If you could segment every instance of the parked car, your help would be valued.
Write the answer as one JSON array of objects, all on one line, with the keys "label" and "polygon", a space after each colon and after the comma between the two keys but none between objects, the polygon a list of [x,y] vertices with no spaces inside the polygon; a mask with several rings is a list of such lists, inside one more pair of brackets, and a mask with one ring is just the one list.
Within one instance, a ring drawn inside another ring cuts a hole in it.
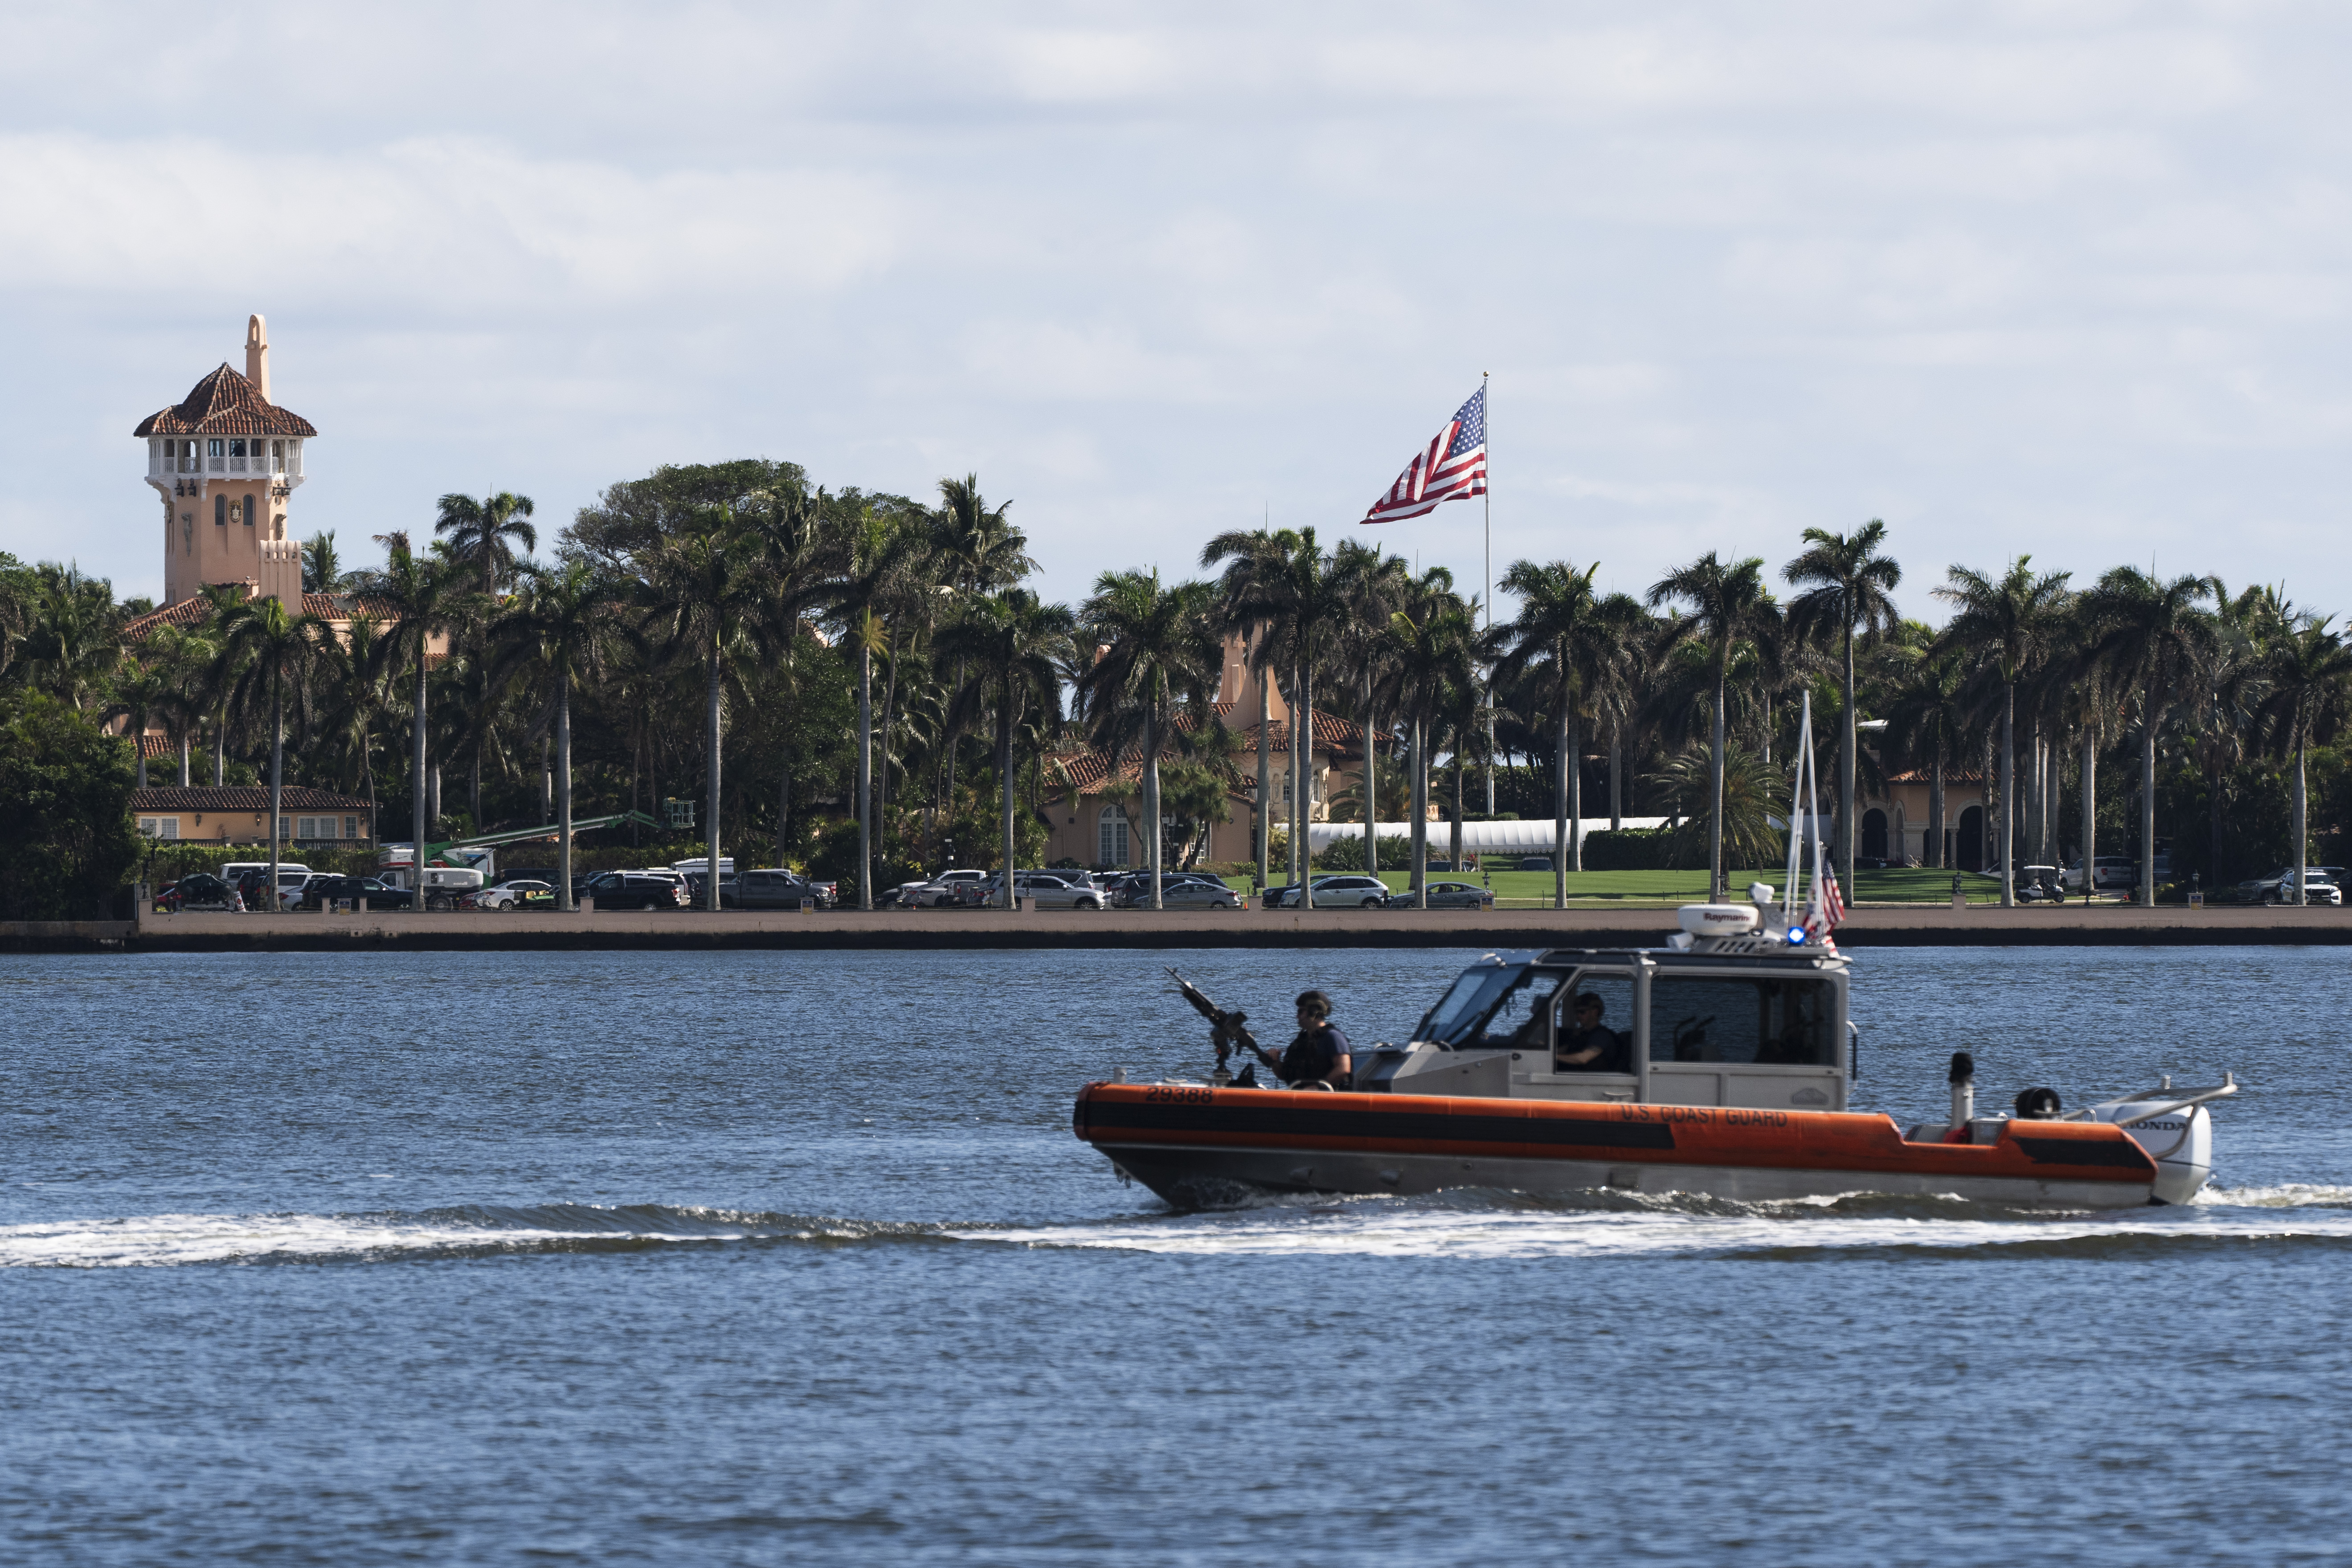
[{"label": "parked car", "polygon": [[414,894],[408,889],[391,885],[377,879],[348,876],[323,876],[312,878],[303,888],[303,909],[322,910],[331,901],[366,900],[371,912],[382,910],[409,909],[414,907]]},{"label": "parked car", "polygon": [[[1102,897],[1084,874],[1048,870],[1016,872],[1014,887],[1016,899],[1034,900],[1038,910],[1098,910],[1104,906]],[[1001,898],[1002,879],[992,875],[983,885],[983,903],[995,904]]]},{"label": "parked car", "polygon": [[811,902],[820,909],[832,908],[834,900],[831,884],[816,884],[786,868],[751,868],[731,879],[721,879],[721,908],[761,909],[799,909],[803,902]]},{"label": "parked car", "polygon": [[907,908],[930,908],[962,905],[969,908],[979,900],[965,897],[964,889],[976,889],[989,879],[990,873],[975,867],[945,870],[928,879],[900,884],[887,901]]},{"label": "parked car", "polygon": [[[2284,868],[2239,885],[2238,891],[2246,901],[2270,905],[2293,904],[2294,897],[2293,868]],[[2332,872],[2339,868],[2307,866],[2305,869],[2305,890],[2308,903],[2341,906],[2344,893]]]},{"label": "parked car", "polygon": [[1221,880],[1202,878],[1187,881],[1173,887],[1163,886],[1161,900],[1163,909],[1240,909],[1244,901],[1244,896]]},{"label": "parked car", "polygon": [[594,898],[598,910],[620,909],[672,910],[688,907],[685,879],[670,871],[609,871],[598,874],[575,889],[575,897]]},{"label": "parked car", "polygon": [[236,889],[221,877],[196,871],[160,889],[155,898],[153,906],[157,912],[180,912],[184,910],[242,911],[244,907]]},{"label": "parked car", "polygon": [[[1390,893],[1384,882],[1368,875],[1341,874],[1320,877],[1312,880],[1315,905],[1318,908],[1377,908],[1385,906]],[[1267,890],[1265,901],[1265,908],[1297,908],[1301,904],[1300,889],[1297,884],[1286,884]]]},{"label": "parked car", "polygon": [[513,879],[478,891],[461,900],[460,907],[490,910],[514,910],[527,908],[551,910],[556,905],[556,889],[551,883],[529,879]]},{"label": "parked car", "polygon": [[1553,857],[1549,856],[1522,857],[1517,862],[1517,868],[1521,871],[1538,871],[1549,872],[1554,869]]},{"label": "parked car", "polygon": [[[1494,900],[1491,891],[1475,884],[1455,881],[1441,881],[1428,884],[1428,907],[1433,909],[1446,908],[1486,909],[1493,907]],[[1386,901],[1387,908],[1417,908],[1412,893],[1408,889],[1391,895]]]},{"label": "parked car", "polygon": [[[2094,873],[2094,890],[2123,891],[2137,886],[2138,862],[2135,857],[2102,855],[2095,858]],[[2079,858],[2063,871],[2063,887],[2078,890],[2084,886],[2082,863]]]},{"label": "parked car", "polygon": [[[1129,874],[1116,880],[1110,889],[1108,902],[1112,908],[1133,909],[1151,907],[1151,879],[1150,872]],[[1211,883],[1222,889],[1223,881],[1197,872],[1164,871],[1160,875],[1161,902],[1164,908],[1174,889],[1187,885]]]}]

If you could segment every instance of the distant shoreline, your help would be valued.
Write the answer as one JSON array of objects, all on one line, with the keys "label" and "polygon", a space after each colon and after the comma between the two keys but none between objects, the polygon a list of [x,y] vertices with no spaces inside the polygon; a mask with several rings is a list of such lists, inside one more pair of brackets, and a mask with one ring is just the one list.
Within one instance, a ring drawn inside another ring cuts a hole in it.
[{"label": "distant shoreline", "polygon": [[[1229,947],[1507,949],[1661,945],[1675,924],[1671,909],[1625,908],[1481,911],[1342,910],[1027,911],[616,912],[562,916],[547,912],[152,915],[136,921],[0,922],[0,952],[305,952],[401,950],[511,952],[618,951],[910,951],[1018,949],[1190,950]],[[2009,910],[1930,906],[1861,906],[1839,931],[1840,944],[1857,952],[1893,947],[2352,945],[2352,909],[2238,907],[2215,909],[2036,906]]]}]

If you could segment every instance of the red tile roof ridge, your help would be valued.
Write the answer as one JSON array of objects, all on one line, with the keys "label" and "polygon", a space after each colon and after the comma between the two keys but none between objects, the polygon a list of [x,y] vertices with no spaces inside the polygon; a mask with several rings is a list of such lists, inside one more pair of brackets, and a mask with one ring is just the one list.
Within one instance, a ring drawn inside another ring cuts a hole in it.
[{"label": "red tile roof ridge", "polygon": [[318,430],[306,419],[265,400],[252,382],[225,362],[200,380],[182,402],[148,416],[133,431],[134,437],[204,435],[315,437]]}]

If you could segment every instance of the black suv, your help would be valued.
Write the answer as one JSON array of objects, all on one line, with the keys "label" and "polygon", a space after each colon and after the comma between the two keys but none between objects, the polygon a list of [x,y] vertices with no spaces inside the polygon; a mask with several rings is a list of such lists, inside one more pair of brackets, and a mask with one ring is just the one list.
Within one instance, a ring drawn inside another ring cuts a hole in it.
[{"label": "black suv", "polygon": [[210,873],[197,872],[184,877],[161,891],[154,900],[157,910],[173,912],[189,909],[226,910],[235,907],[234,889],[222,879]]},{"label": "black suv", "polygon": [[599,911],[613,910],[675,910],[689,906],[686,880],[675,873],[610,871],[593,876],[585,884],[575,887],[575,898],[593,898]]},{"label": "black suv", "polygon": [[299,908],[321,910],[331,900],[366,899],[371,912],[382,910],[410,909],[415,907],[415,894],[410,890],[385,883],[376,879],[347,876],[314,876],[305,886]]},{"label": "black suv", "polygon": [[747,869],[735,878],[722,879],[719,890],[722,909],[799,909],[804,900],[822,909],[831,907],[832,900],[822,888],[804,879],[790,870],[779,868]]}]

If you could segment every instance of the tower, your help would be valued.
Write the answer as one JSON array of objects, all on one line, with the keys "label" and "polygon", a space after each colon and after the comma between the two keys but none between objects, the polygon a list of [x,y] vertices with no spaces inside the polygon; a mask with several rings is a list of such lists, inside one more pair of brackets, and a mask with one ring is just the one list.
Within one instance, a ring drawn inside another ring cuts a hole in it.
[{"label": "tower", "polygon": [[142,420],[133,432],[150,446],[147,481],[163,498],[165,524],[165,603],[186,600],[206,584],[246,582],[299,611],[301,589],[299,546],[289,536],[287,510],[291,491],[303,481],[302,443],[318,433],[308,421],[270,403],[266,322],[257,313],[249,319],[244,375],[224,363],[198,382],[184,399]]}]

